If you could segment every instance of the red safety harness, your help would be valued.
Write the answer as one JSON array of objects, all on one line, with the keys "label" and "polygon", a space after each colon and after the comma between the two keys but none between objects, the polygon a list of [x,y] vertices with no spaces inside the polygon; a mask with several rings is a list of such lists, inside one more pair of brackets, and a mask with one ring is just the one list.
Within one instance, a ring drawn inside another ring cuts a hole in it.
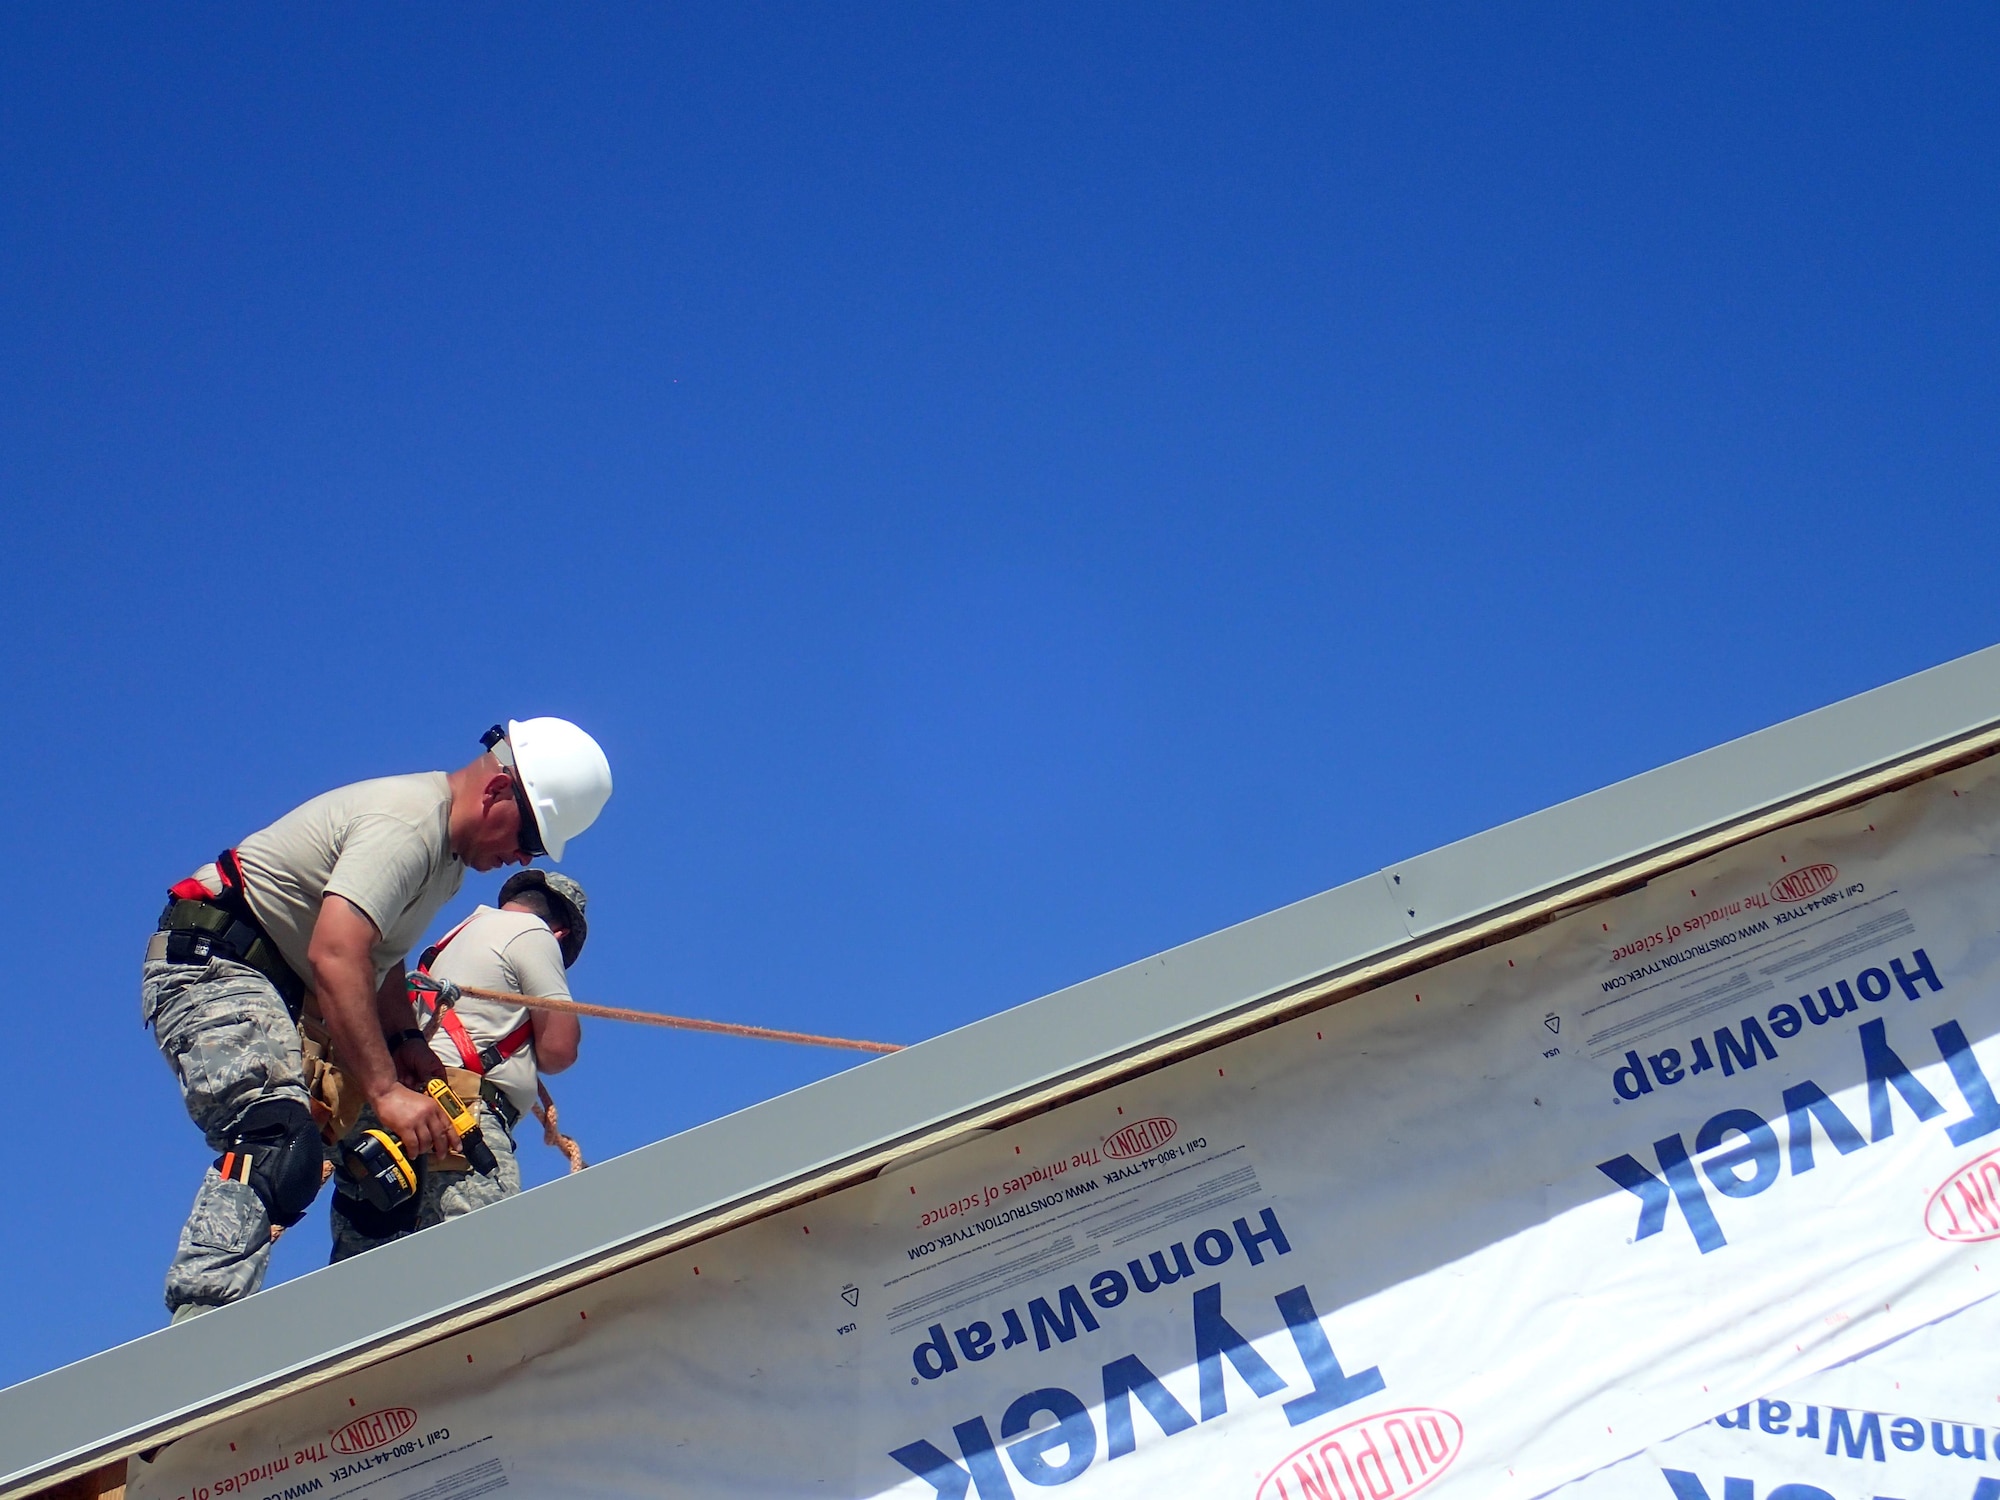
[{"label": "red safety harness", "polygon": [[221,884],[220,889],[212,890],[197,876],[191,875],[169,887],[169,896],[177,900],[190,900],[247,909],[247,901],[244,895],[245,885],[236,849],[227,849],[217,856],[215,864]]},{"label": "red safety harness", "polygon": [[[483,1047],[477,1045],[453,1007],[445,1006],[437,1011],[438,1022],[450,1037],[460,1055],[462,1068],[476,1075],[482,1075],[530,1045],[534,1038],[532,1015],[497,1042]],[[417,971],[426,974],[442,952],[459,934],[472,918],[468,918],[423,952],[418,962]]]},{"label": "red safety harness", "polygon": [[[438,1022],[451,1037],[466,1070],[480,1076],[529,1045],[533,1039],[532,1016],[495,1044],[480,1049],[450,1006],[436,1010]],[[586,1164],[577,1141],[559,1131],[557,1107],[545,1084],[537,1080],[538,1101],[532,1111],[543,1127],[544,1141],[562,1152],[572,1173],[583,1170]],[[428,975],[438,956],[469,922],[469,917],[422,953],[416,971]],[[506,1097],[490,1083],[482,1083],[481,1096],[497,1109]],[[514,1107],[508,1102],[501,1116],[511,1132],[515,1116]]]},{"label": "red safety harness", "polygon": [[196,874],[172,884],[158,926],[161,957],[170,963],[205,965],[217,956],[253,968],[270,980],[296,1020],[307,988],[303,980],[293,971],[257,919],[248,902],[242,869],[235,849],[225,849],[215,860],[217,886],[213,888]]}]

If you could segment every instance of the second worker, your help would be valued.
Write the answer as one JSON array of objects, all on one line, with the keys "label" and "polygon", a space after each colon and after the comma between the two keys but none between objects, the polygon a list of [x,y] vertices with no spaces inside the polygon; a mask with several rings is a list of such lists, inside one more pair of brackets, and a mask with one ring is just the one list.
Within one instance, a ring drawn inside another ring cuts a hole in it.
[{"label": "second worker", "polygon": [[[472,1107],[496,1161],[496,1169],[482,1173],[461,1160],[430,1161],[415,1198],[387,1212],[361,1199],[338,1177],[331,1218],[335,1262],[520,1192],[521,1177],[512,1134],[518,1120],[533,1111],[541,1092],[539,1075],[562,1072],[577,1060],[581,1030],[578,1017],[467,996],[437,1007],[431,1046],[453,1087]],[[500,889],[497,907],[482,906],[423,954],[416,970],[450,991],[462,986],[554,999],[570,999],[565,972],[579,957],[587,935],[586,894],[577,882],[559,873],[527,868],[509,879]],[[420,1012],[428,996],[412,991]]]}]

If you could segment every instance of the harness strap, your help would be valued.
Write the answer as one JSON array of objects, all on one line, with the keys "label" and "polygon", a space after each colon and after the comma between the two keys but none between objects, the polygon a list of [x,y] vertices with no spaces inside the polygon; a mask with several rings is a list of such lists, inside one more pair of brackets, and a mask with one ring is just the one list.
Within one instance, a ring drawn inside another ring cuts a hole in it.
[{"label": "harness strap", "polygon": [[[232,909],[247,909],[246,885],[237,852],[234,848],[223,850],[211,864],[169,887],[169,895],[176,900],[200,901]],[[203,873],[212,867],[217,878],[213,884],[203,878]]]},{"label": "harness strap", "polygon": [[464,929],[473,918],[468,916],[436,942],[425,949],[419,958],[416,967],[419,972],[430,973],[433,964],[443,951]]},{"label": "harness strap", "polygon": [[[453,1007],[442,1007],[436,1013],[438,1023],[451,1038],[465,1070],[476,1075],[482,1075],[530,1045],[534,1039],[532,1017],[527,1018],[498,1042],[484,1047],[477,1045]],[[470,916],[423,952],[417,964],[418,972],[429,974],[433,963],[470,921]]]},{"label": "harness strap", "polygon": [[438,1013],[440,1024],[451,1038],[461,1057],[463,1067],[469,1072],[482,1075],[530,1045],[534,1039],[532,1019],[525,1020],[497,1043],[482,1046],[477,1045],[454,1008],[444,1008]]},{"label": "harness strap", "polygon": [[176,900],[213,902],[224,893],[221,886],[212,889],[195,874],[177,882],[168,889],[170,897]]}]

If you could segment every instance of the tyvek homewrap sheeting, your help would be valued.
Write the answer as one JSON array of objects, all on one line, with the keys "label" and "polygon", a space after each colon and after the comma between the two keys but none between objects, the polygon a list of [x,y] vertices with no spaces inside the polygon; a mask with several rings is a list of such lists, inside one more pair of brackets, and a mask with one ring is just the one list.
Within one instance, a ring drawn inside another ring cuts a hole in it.
[{"label": "tyvek homewrap sheeting", "polygon": [[2000,1299],[1989,1299],[1876,1351],[1718,1415],[1714,1420],[1558,1491],[1559,1500],[1625,1500],[1643,1496],[1679,1500],[1802,1500],[1886,1496],[1925,1500],[1993,1500],[2000,1492],[2000,1453],[1994,1450],[2000,1338]]},{"label": "tyvek homewrap sheeting", "polygon": [[[1886,1370],[1931,1338],[1999,1286],[2000,1010],[2000,775],[1988,762],[1780,832],[1414,978],[1265,1031],[180,1441],[132,1471],[132,1500],[460,1500],[514,1486],[554,1495],[803,1493],[992,1500],[1063,1486],[1078,1495],[1198,1494],[1260,1500],[1396,1500],[1423,1487],[1440,1496],[1538,1495],[1590,1476],[1583,1496],[1712,1494],[1763,1461],[1758,1400],[1792,1388],[1830,1434],[1839,1381]],[[2000,1421],[1989,1360],[1936,1379],[1911,1418]],[[1950,1456],[1967,1490],[1998,1464]],[[1752,1428],[1712,1425],[1750,1403]]]}]

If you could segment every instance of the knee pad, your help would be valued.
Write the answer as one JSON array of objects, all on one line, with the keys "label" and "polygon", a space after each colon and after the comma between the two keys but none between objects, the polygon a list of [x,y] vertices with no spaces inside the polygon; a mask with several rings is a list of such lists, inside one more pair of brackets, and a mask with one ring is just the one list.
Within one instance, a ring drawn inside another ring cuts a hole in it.
[{"label": "knee pad", "polygon": [[229,1148],[215,1164],[222,1176],[248,1184],[264,1204],[271,1223],[286,1229],[302,1219],[322,1186],[324,1155],[320,1136],[307,1105],[294,1099],[263,1100],[251,1107],[236,1126]]}]

